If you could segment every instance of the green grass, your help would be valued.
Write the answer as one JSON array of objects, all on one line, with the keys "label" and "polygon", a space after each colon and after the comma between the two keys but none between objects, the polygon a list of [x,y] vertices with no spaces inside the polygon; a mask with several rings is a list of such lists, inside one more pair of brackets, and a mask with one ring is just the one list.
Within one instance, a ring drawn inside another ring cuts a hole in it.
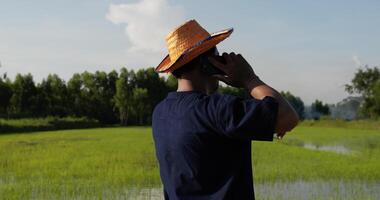
[{"label": "green grass", "polygon": [[[155,158],[153,141],[150,127],[131,127],[129,128],[107,128],[38,132],[31,134],[16,134],[0,135],[0,199],[126,199],[128,191],[132,188],[157,188],[161,187],[157,162]],[[254,166],[255,185],[265,184],[288,183],[300,181],[312,182],[317,181],[328,182],[341,181],[349,183],[380,183],[380,131],[353,129],[300,126],[286,136],[283,141],[267,142],[253,142],[252,155]],[[340,154],[335,152],[311,150],[303,148],[303,144],[313,144],[317,146],[330,145],[343,146],[353,151],[349,154]],[[362,193],[368,195],[364,188]]]},{"label": "green grass", "polygon": [[[281,141],[277,141],[270,143],[254,142],[253,147],[253,160],[256,178],[256,181],[266,182],[303,180],[312,180],[321,179],[325,180],[370,181],[375,182],[380,181],[380,132],[372,130],[361,130],[334,128],[314,127],[298,127]],[[316,146],[342,146],[353,151],[349,154],[341,154],[331,151],[320,151],[305,149],[303,144],[313,144]]]},{"label": "green grass", "polygon": [[12,199],[20,199],[31,198],[32,193],[45,199],[55,195],[71,195],[75,196],[102,195],[104,191],[112,192],[123,187],[146,187],[159,185],[159,177],[153,150],[153,143],[150,133],[150,128],[108,128],[103,129],[96,129],[44,132],[32,134],[16,134],[0,136],[0,197],[6,197]]},{"label": "green grass", "polygon": [[350,121],[339,119],[333,119],[326,117],[328,118],[322,118],[319,120],[306,120],[302,121],[300,125],[302,126],[317,127],[327,127],[342,128],[357,129],[376,130],[380,131],[380,121],[379,119],[375,119],[355,120]]},{"label": "green grass", "polygon": [[0,118],[0,134],[9,133],[32,132],[39,131],[56,130],[71,129],[88,128],[101,127],[102,125],[97,121],[92,119],[88,119],[84,117],[80,118],[76,117],[66,117],[62,118],[56,117],[47,117],[45,118],[33,118],[11,119],[4,119]]}]

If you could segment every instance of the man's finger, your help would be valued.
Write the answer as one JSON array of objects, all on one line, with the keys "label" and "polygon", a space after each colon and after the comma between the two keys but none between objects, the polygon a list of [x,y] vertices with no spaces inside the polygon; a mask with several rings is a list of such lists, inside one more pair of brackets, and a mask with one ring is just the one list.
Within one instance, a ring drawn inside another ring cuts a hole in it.
[{"label": "man's finger", "polygon": [[285,136],[286,132],[281,132],[283,133],[277,133],[277,137],[280,139],[281,139]]},{"label": "man's finger", "polygon": [[232,51],[229,55],[232,60],[236,60],[236,54],[233,52]]},{"label": "man's finger", "polygon": [[237,54],[235,58],[242,62],[247,62],[244,57],[240,54]]},{"label": "man's finger", "polygon": [[226,62],[227,63],[231,63],[232,61],[232,59],[228,53],[224,52],[222,55],[224,59]]}]

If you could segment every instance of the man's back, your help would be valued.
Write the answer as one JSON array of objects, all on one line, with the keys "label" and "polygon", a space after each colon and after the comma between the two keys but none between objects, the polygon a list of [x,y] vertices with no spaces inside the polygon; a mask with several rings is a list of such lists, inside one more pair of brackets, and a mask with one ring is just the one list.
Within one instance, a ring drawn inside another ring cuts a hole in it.
[{"label": "man's back", "polygon": [[183,91],[181,92],[170,92],[166,98],[157,105],[153,113],[153,133],[157,157],[159,161],[161,178],[164,185],[165,199],[172,199],[254,199],[251,159],[251,140],[273,140],[273,135],[278,106],[274,98],[267,97],[262,100],[250,99],[246,100],[230,95],[213,94],[208,95],[195,91]]}]

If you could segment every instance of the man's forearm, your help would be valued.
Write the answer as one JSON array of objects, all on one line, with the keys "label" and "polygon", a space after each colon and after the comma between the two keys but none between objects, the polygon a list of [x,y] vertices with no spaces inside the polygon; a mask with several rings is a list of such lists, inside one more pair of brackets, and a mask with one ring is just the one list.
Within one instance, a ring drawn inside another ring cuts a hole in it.
[{"label": "man's forearm", "polygon": [[271,87],[266,84],[258,78],[254,78],[247,83],[246,88],[250,93],[250,94],[253,98],[262,100],[264,97],[268,96],[272,97],[276,99],[279,105],[277,121],[276,128],[276,133],[277,133],[281,136],[285,134],[285,132],[289,131],[295,127],[297,125],[299,118],[297,114],[293,108],[289,103],[281,94]]}]

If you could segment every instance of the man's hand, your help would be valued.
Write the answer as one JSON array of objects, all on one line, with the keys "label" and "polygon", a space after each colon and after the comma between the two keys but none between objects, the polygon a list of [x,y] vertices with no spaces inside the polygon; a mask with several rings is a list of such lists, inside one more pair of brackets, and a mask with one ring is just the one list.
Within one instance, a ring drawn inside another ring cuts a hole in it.
[{"label": "man's hand", "polygon": [[252,84],[253,80],[258,80],[258,77],[257,77],[249,63],[244,59],[242,55],[238,54],[236,56],[234,52],[233,52],[229,54],[227,53],[223,53],[222,55],[226,63],[224,64],[218,61],[212,57],[209,57],[209,61],[216,67],[223,71],[227,75],[213,75],[213,76],[231,86],[241,88],[245,88],[249,89]]},{"label": "man's hand", "polygon": [[278,101],[279,106],[275,129],[278,138],[282,138],[287,132],[292,130],[298,123],[299,119],[298,115],[288,101],[278,92],[274,89],[267,85],[258,78],[247,61],[239,54],[232,53],[228,54],[223,52],[223,56],[226,62],[226,64],[221,63],[211,57],[209,59],[212,64],[222,70],[227,75],[215,75],[213,76],[229,85],[236,87],[243,87],[249,90],[252,97],[258,99],[262,99],[267,96],[270,96],[274,98]]}]

